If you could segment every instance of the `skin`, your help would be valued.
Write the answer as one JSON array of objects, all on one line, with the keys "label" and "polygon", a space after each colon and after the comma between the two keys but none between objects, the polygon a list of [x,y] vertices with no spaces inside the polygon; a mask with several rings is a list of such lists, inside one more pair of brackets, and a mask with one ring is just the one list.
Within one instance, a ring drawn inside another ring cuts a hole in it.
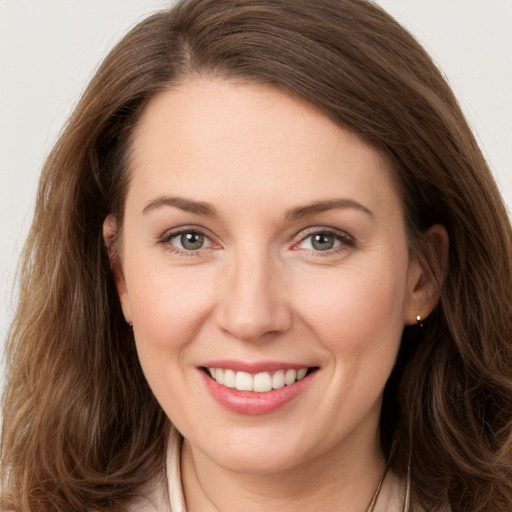
[{"label": "skin", "polygon": [[[153,99],[141,120],[134,136],[130,180],[119,246],[110,253],[125,319],[132,323],[139,357],[148,382],[164,410],[185,438],[182,459],[184,489],[189,511],[229,511],[366,510],[385,465],[377,434],[383,388],[395,361],[404,325],[415,323],[417,313],[426,318],[438,299],[432,276],[409,250],[400,199],[385,160],[372,148],[307,105],[269,87],[193,78]],[[207,393],[199,366],[206,361],[221,359],[248,361],[285,361],[319,369],[304,389],[291,403],[269,414],[249,416],[226,410]],[[217,215],[188,211],[171,204],[170,197],[210,203]],[[182,229],[205,234],[204,245],[197,252],[180,246],[181,236],[174,234]],[[340,207],[290,216],[289,212],[316,201],[344,199]],[[444,229],[435,225],[427,235],[435,254],[445,254],[448,240]],[[318,250],[310,235],[335,232],[332,251]],[[118,226],[111,215],[104,223],[105,243],[110,244]],[[387,484],[378,503],[384,510],[396,489]]]}]

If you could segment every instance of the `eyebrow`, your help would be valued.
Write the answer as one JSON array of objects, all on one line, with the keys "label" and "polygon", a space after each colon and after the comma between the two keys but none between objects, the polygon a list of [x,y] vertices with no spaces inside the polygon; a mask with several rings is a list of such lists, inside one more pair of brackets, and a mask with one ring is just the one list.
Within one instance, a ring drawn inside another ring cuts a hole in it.
[{"label": "eyebrow", "polygon": [[[312,202],[306,205],[298,206],[288,210],[285,215],[285,220],[295,220],[326,211],[338,209],[355,209],[363,212],[373,217],[373,212],[363,205],[353,199],[347,198],[336,198]],[[161,196],[149,202],[143,209],[144,214],[163,206],[168,206],[175,207],[182,210],[203,216],[218,218],[219,214],[215,208],[211,203],[193,200],[179,197]]]},{"label": "eyebrow", "polygon": [[372,217],[374,216],[373,212],[363,205],[353,199],[347,198],[336,198],[334,199],[329,199],[320,201],[316,201],[306,205],[293,208],[287,211],[285,218],[287,220],[295,220],[315,214],[331,210],[342,209],[355,209],[364,212]]},{"label": "eyebrow", "polygon": [[219,216],[215,208],[210,203],[198,201],[178,197],[162,196],[149,202],[144,208],[142,212],[144,214],[163,206],[172,206],[188,212],[194,213],[194,214],[216,218]]}]

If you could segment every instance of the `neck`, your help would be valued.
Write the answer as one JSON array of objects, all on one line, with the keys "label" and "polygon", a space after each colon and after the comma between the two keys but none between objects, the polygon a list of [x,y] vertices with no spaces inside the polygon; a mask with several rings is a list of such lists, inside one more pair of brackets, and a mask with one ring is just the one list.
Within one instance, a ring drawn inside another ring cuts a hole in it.
[{"label": "neck", "polygon": [[368,444],[354,443],[344,443],[315,458],[280,471],[269,473],[264,472],[240,473],[218,465],[204,453],[185,440],[183,447],[181,465],[187,512],[238,512],[242,510],[249,512],[296,512],[296,510],[321,510],[325,512],[365,512],[373,496],[385,469],[385,461],[377,439]]}]

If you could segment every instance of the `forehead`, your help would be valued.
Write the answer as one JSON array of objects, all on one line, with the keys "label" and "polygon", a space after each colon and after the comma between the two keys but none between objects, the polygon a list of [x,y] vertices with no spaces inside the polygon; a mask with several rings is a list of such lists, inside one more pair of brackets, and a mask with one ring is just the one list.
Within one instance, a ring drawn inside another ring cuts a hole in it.
[{"label": "forehead", "polygon": [[266,197],[273,197],[287,207],[314,199],[322,199],[334,195],[355,195],[374,207],[381,203],[398,202],[398,195],[392,182],[392,174],[386,162],[378,152],[349,131],[341,128],[314,108],[273,88],[259,85],[237,84],[221,80],[195,79],[160,94],[151,101],[140,121],[134,136],[131,161],[132,181],[130,189],[149,195],[166,193],[190,195],[209,202],[242,201],[245,206]]}]

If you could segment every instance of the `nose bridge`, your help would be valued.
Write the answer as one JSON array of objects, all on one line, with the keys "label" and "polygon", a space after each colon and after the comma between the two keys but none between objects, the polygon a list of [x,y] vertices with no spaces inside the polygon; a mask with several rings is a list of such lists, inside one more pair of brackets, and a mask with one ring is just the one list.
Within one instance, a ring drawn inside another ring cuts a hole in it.
[{"label": "nose bridge", "polygon": [[281,281],[280,277],[279,264],[268,249],[262,247],[254,248],[245,247],[235,251],[228,264],[227,278],[222,296],[222,302],[220,306],[220,326],[226,331],[238,338],[246,341],[255,340],[268,333],[275,333],[286,330],[291,324],[291,315],[279,289]]}]

